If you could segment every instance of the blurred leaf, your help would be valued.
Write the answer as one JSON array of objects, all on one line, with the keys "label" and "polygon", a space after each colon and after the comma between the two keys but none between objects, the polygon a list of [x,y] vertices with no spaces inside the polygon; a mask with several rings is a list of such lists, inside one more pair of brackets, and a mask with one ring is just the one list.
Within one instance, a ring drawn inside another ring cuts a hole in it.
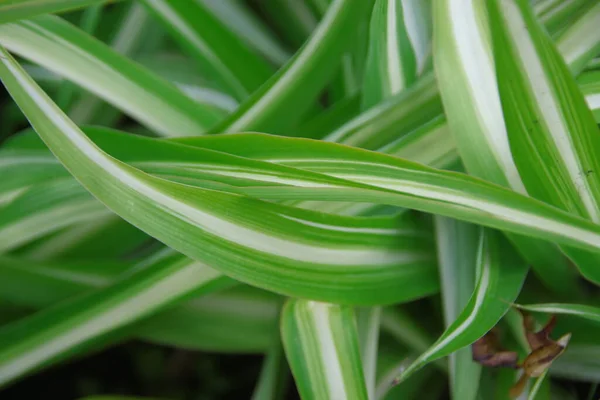
[{"label": "blurred leaf", "polygon": [[291,56],[288,50],[282,45],[277,37],[249,8],[245,3],[238,0],[200,0],[208,10],[241,39],[245,41],[274,64],[278,66],[284,64]]},{"label": "blurred leaf", "polygon": [[556,41],[557,48],[561,54],[566,55],[565,60],[573,74],[577,75],[583,71],[586,65],[591,59],[600,53],[600,31],[597,29],[600,22],[600,3],[591,1],[581,7],[579,16],[565,30],[561,32]]},{"label": "blurred leaf", "polygon": [[158,133],[162,135],[170,136],[200,134],[219,120],[223,113],[216,108],[206,104],[202,106],[186,96],[171,84],[142,68],[82,31],[58,18],[46,16],[19,23],[0,25],[0,43],[16,53],[68,78],[79,85],[110,102]]},{"label": "blurred leaf", "polygon": [[310,107],[333,74],[344,52],[349,48],[356,36],[353,29],[365,16],[372,4],[372,0],[366,0],[358,2],[350,0],[334,0],[323,18],[308,40],[289,62],[284,66],[247,100],[241,106],[238,110],[223,123],[218,125],[213,131],[232,133],[247,130],[259,130],[265,132],[278,132],[294,125]]},{"label": "blurred leaf", "polygon": [[17,21],[30,18],[42,14],[64,12],[108,2],[115,2],[120,0],[55,0],[51,1],[45,0],[3,0],[0,4],[0,24]]},{"label": "blurred leaf", "polygon": [[580,89],[585,96],[588,106],[592,111],[594,115],[596,122],[600,124],[600,70],[583,73],[578,79]]},{"label": "blurred leaf", "polygon": [[377,0],[371,17],[369,50],[364,80],[363,95],[363,107],[367,109],[412,85],[425,69],[427,57],[431,49],[430,14],[430,4],[425,0]]},{"label": "blurred leaf", "polygon": [[201,71],[210,79],[215,81],[228,93],[237,99],[242,100],[264,83],[274,72],[271,66],[257,54],[247,47],[245,42],[214,16],[202,1],[177,0],[144,0],[143,2],[152,13],[187,51],[201,67]]},{"label": "blurred leaf", "polygon": [[290,300],[283,309],[281,326],[283,343],[300,394],[303,399],[325,398],[330,399],[368,399],[361,363],[355,317],[352,309],[348,307],[302,300]]},{"label": "blurred leaf", "polygon": [[192,263],[180,257],[169,256],[167,253],[139,262],[130,275],[109,286],[69,300],[0,329],[0,385],[4,385],[32,371],[81,351],[90,346],[98,346],[104,340],[110,340],[119,334],[119,329],[187,297],[219,287],[218,280],[222,275],[200,263]]}]

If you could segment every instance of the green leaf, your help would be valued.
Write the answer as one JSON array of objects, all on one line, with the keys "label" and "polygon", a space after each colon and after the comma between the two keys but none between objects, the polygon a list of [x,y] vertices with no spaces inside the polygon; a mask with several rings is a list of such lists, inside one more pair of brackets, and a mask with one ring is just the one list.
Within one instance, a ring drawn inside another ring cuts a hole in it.
[{"label": "green leaf", "polygon": [[80,351],[90,346],[98,346],[108,337],[118,335],[119,329],[191,295],[201,293],[217,286],[221,274],[199,263],[192,263],[177,256],[178,262],[173,262],[172,256],[160,254],[155,259],[145,260],[138,264],[135,272],[107,288],[99,290],[63,303],[0,329],[0,385],[4,385],[25,374]]},{"label": "green leaf", "polygon": [[559,51],[565,57],[565,61],[574,75],[577,75],[583,71],[587,63],[600,53],[600,34],[597,26],[600,20],[600,3],[592,1],[581,7],[580,15],[566,29],[561,32],[556,41],[556,44]]},{"label": "green leaf", "polygon": [[534,10],[539,19],[546,27],[551,34],[554,34],[561,31],[569,22],[570,17],[587,4],[591,3],[587,0],[539,0],[534,6]]},{"label": "green leaf", "polygon": [[571,315],[587,319],[596,322],[600,322],[600,308],[592,306],[579,304],[546,303],[548,304],[545,304],[516,305],[518,307],[527,311],[554,314],[560,314]]},{"label": "green leaf", "polygon": [[253,392],[252,400],[275,400],[283,398],[283,394],[287,387],[289,375],[289,369],[286,362],[280,337],[279,330],[275,329],[276,334],[275,338],[269,348],[264,360],[258,383]]},{"label": "green leaf", "polygon": [[377,0],[371,17],[368,55],[364,80],[363,95],[363,107],[367,109],[412,85],[425,69],[428,54],[430,50],[430,25],[429,21],[430,11],[428,1],[418,0]]},{"label": "green leaf", "polygon": [[410,88],[395,95],[360,114],[335,130],[325,137],[324,141],[336,142],[358,147],[374,150],[386,145],[407,133],[422,126],[442,114],[442,106],[434,76],[430,73]]},{"label": "green leaf", "polygon": [[[442,217],[436,217],[435,221],[441,289],[444,311],[445,327],[449,328],[460,316],[461,311],[467,306],[469,299],[474,291],[479,237],[481,232],[479,227]],[[449,355],[450,386],[453,399],[475,400],[477,396],[481,366],[473,361],[471,352],[469,348],[463,348]]]},{"label": "green leaf", "polygon": [[290,61],[283,67],[258,90],[231,116],[223,123],[215,128],[214,132],[237,132],[247,130],[260,130],[264,132],[278,132],[294,125],[310,107],[333,74],[344,53],[355,39],[354,28],[365,16],[372,4],[372,0],[367,0],[358,2],[350,0],[334,0],[323,18],[308,40]]},{"label": "green leaf", "polygon": [[303,399],[368,399],[362,368],[354,312],[349,307],[303,300],[290,300],[283,309],[281,326],[283,343],[300,394]]},{"label": "green leaf", "polygon": [[276,35],[260,19],[255,16],[250,8],[245,3],[234,0],[200,0],[207,9],[241,39],[245,41],[269,60],[276,65],[283,65],[291,56],[289,52],[279,41]]},{"label": "green leaf", "polygon": [[[197,297],[158,313],[128,329],[125,335],[164,345],[195,350],[225,352],[250,353],[266,351],[271,343],[280,305],[280,298],[270,293],[243,286],[237,286],[232,289]],[[66,300],[79,297],[99,289],[107,288],[122,277],[132,272],[131,266],[109,261],[100,263],[80,262],[41,263],[3,257],[0,261],[0,297],[16,305],[20,305],[33,309],[46,309]],[[234,281],[221,278],[219,287],[234,285]],[[181,256],[172,262],[182,263],[185,258]],[[188,264],[195,263],[187,259]]]},{"label": "green leaf", "polygon": [[142,68],[77,28],[56,17],[46,16],[27,21],[0,26],[0,43],[12,51],[53,71],[64,76],[93,93],[120,108],[131,116],[159,134],[169,136],[200,134],[219,120],[223,113],[216,108],[206,105],[202,106],[186,96],[174,86]]},{"label": "green leaf", "polygon": [[417,370],[434,360],[448,355],[462,348],[471,344],[493,328],[510,307],[510,303],[516,298],[519,293],[528,270],[527,266],[515,253],[511,248],[509,243],[497,232],[486,230],[481,236],[479,246],[477,263],[478,275],[476,286],[472,296],[465,308],[460,315],[433,345],[416,360],[400,375],[399,379],[404,380]]},{"label": "green leaf", "polygon": [[[64,12],[95,5],[108,2],[105,0],[54,0],[50,1],[46,0],[3,0],[0,6],[0,24],[17,21],[24,19],[28,19],[41,14]],[[110,0],[111,3],[116,0]]]},{"label": "green leaf", "polygon": [[592,71],[584,73],[578,79],[579,86],[586,99],[587,104],[593,113],[597,123],[600,123],[600,71]]},{"label": "green leaf", "polygon": [[360,308],[355,310],[356,314],[356,321],[359,340],[359,346],[365,380],[365,384],[369,398],[373,398],[375,392],[377,365],[378,348],[379,342],[381,314],[382,310],[381,307],[373,307],[369,308]]},{"label": "green leaf", "polygon": [[[446,0],[435,3],[434,13],[436,28],[434,34],[434,61],[440,90],[451,132],[455,138],[462,161],[469,173],[500,185],[507,186],[520,193],[527,194],[511,153],[497,85],[486,14],[485,2],[474,2],[464,6],[458,3]],[[527,260],[531,263],[538,277],[550,288],[559,293],[574,293],[577,289],[574,272],[556,247],[530,238],[511,235],[510,238]]]},{"label": "green leaf", "polygon": [[[527,191],[531,196],[594,221],[600,221],[600,178],[594,172],[600,170],[600,140],[599,131],[592,114],[562,58],[533,15],[529,6],[524,2],[511,0],[500,3],[495,2],[489,9],[499,87],[512,155]],[[574,260],[585,277],[596,275],[598,256],[565,247],[564,252]]]},{"label": "green leaf", "polygon": [[[213,190],[197,189],[152,177],[114,159],[99,149],[51,103],[47,97],[7,58],[8,67],[2,69],[2,77],[29,116],[41,135],[79,181],[98,198],[131,223],[185,254],[201,260],[247,282],[276,291],[306,297],[358,304],[375,304],[400,301],[400,297],[422,296],[435,291],[437,287],[428,243],[416,238],[424,247],[415,254],[416,244],[405,241],[399,246],[394,220],[342,218],[290,208]],[[349,273],[342,289],[340,274]],[[354,287],[358,278],[362,282],[364,291]],[[406,284],[406,290],[398,290],[401,282]],[[367,284],[371,277],[375,286]],[[127,204],[137,204],[133,209]]]},{"label": "green leaf", "polygon": [[204,74],[218,82],[226,92],[241,100],[254,91],[270,77],[274,71],[266,61],[246,46],[245,42],[214,16],[202,1],[174,0],[144,0],[143,2],[152,13],[156,17],[162,22],[164,26],[194,59],[199,65]]},{"label": "green leaf", "polygon": [[111,217],[111,212],[89,195],[76,181],[70,179],[60,182],[50,182],[27,189],[8,204],[0,208],[0,252],[6,252],[47,234],[78,223],[105,221]]}]

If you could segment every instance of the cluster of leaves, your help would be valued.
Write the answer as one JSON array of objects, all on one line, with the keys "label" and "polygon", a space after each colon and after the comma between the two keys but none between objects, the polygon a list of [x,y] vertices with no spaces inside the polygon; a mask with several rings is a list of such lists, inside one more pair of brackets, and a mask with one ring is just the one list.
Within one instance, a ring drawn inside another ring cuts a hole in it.
[{"label": "cluster of leaves", "polygon": [[0,2],[0,79],[14,101],[2,108],[2,130],[12,134],[27,120],[31,127],[13,135],[0,146],[0,307],[6,316],[0,329],[0,386],[54,364],[132,338],[183,349],[266,354],[253,399],[281,399],[289,368],[302,399],[436,399],[448,390],[452,399],[507,398],[518,372],[486,369],[473,361],[470,347],[500,323],[505,334],[501,341],[523,358],[530,352],[521,314],[511,307],[516,302],[537,315],[558,314],[556,332],[573,334],[566,352],[544,333],[544,342],[532,350],[554,347],[551,363],[524,372],[538,379],[521,394],[530,399],[574,398],[574,394],[547,376],[592,383],[600,379],[600,307],[600,130],[600,2],[593,0],[291,0],[139,0],[106,5],[97,0],[12,0]]}]

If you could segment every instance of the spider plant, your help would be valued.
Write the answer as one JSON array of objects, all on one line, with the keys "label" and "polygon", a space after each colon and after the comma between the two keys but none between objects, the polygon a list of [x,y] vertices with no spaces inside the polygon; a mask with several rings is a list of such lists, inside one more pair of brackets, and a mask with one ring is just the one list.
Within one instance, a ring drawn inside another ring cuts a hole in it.
[{"label": "spider plant", "polygon": [[[2,141],[0,153],[0,391],[66,363],[132,340],[181,351],[263,355],[263,367],[244,398],[284,399],[297,392],[301,399],[501,399],[517,396],[524,399],[593,398],[600,375],[600,67],[600,2],[593,0],[122,0],[0,0],[0,79],[9,96],[1,108]],[[109,391],[81,391],[80,395],[119,395]],[[495,360],[505,356],[513,361],[504,369]],[[501,343],[488,344],[494,334]]]}]

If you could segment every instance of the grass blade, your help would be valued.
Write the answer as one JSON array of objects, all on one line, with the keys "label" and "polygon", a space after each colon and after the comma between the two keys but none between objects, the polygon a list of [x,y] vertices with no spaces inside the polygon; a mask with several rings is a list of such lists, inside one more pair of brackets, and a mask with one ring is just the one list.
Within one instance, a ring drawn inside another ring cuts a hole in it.
[{"label": "grass blade", "polygon": [[302,399],[320,398],[327,399],[368,399],[361,363],[355,317],[351,308],[337,305],[301,300],[291,300],[285,305],[282,315],[281,330],[285,350]]}]

